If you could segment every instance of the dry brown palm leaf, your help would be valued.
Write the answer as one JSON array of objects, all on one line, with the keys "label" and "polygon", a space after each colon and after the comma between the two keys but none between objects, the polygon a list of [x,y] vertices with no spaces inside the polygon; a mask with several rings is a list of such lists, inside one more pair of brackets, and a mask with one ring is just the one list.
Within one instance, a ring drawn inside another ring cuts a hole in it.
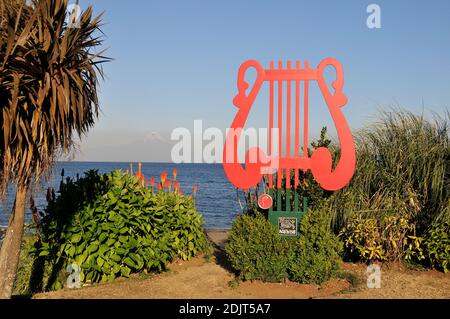
[{"label": "dry brown palm leaf", "polygon": [[33,179],[37,180],[53,162],[56,154],[70,151],[74,143],[74,134],[82,135],[93,125],[100,109],[97,95],[98,77],[104,76],[100,64],[110,59],[103,56],[103,51],[95,52],[102,43],[100,28],[102,16],[94,17],[91,6],[82,12],[76,28],[68,27],[67,0],[50,0],[34,1],[28,6],[25,1],[8,1],[0,0],[1,28],[0,33],[0,120],[3,135],[0,139],[1,162],[3,173],[0,177],[0,188],[3,193],[8,181],[26,185]]}]

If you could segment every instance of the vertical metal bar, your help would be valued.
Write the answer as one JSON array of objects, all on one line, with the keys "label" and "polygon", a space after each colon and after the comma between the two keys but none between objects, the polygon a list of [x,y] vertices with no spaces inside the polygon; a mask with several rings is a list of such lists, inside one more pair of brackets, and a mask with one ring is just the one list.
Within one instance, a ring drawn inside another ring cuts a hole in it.
[{"label": "vertical metal bar", "polygon": [[[290,137],[291,133],[291,120],[290,116],[291,110],[291,81],[287,81],[287,101],[286,122],[287,120],[286,127],[286,158],[290,158],[291,156],[291,141]],[[290,174],[291,168],[287,167],[285,172],[286,178],[286,189],[290,189],[291,187],[290,178]],[[287,64],[287,69],[290,70],[292,69],[291,62],[292,61],[288,61]]]},{"label": "vertical metal bar", "polygon": [[234,152],[233,157],[233,163],[237,163],[239,162],[238,159],[238,148],[239,144],[237,143],[239,143],[238,138],[236,134],[233,134],[234,151],[232,152]]},{"label": "vertical metal bar", "polygon": [[282,211],[282,207],[281,192],[281,188],[278,188],[277,191],[277,212],[281,212]]},{"label": "vertical metal bar", "polygon": [[298,203],[299,205],[298,200],[298,194],[297,190],[294,190],[294,212],[298,212],[299,210]]},{"label": "vertical metal bar", "polygon": [[[296,109],[295,128],[295,144],[294,149],[295,147],[294,153],[295,151],[294,157],[298,157],[299,155],[299,134],[300,126],[299,128],[300,118],[300,81],[296,79],[295,83],[296,87],[295,99],[296,97],[295,104]],[[299,181],[299,171],[296,167],[294,173],[294,183],[295,189],[297,189]],[[296,69],[299,70],[300,68],[300,62],[296,60]]]},{"label": "vertical metal bar", "polygon": [[286,204],[286,212],[290,212],[291,211],[290,200],[291,194],[291,190],[287,188],[286,189],[286,200],[285,198]]},{"label": "vertical metal bar", "polygon": [[309,84],[308,80],[305,80],[304,85],[304,134],[304,157],[307,158],[308,156],[308,100]]},{"label": "vertical metal bar", "polygon": [[[268,191],[268,193],[272,198],[272,199],[274,198],[273,189],[274,188],[270,188]],[[270,215],[273,211],[274,203],[273,201],[272,204],[269,208],[269,217]]]},{"label": "vertical metal bar", "polygon": [[[278,121],[279,139],[278,143],[279,153],[279,157],[281,160],[282,156],[282,133],[283,129],[282,120],[282,80],[278,80]],[[282,182],[283,170],[279,167],[278,166],[277,175],[277,187],[280,189],[282,186]],[[281,71],[282,67],[282,61],[279,61],[279,68]]]},{"label": "vertical metal bar", "polygon": [[[269,141],[268,152],[270,157],[272,157],[273,156],[272,151],[272,137],[273,139],[272,133],[273,127],[274,97],[274,83],[272,79],[270,82],[270,104],[269,109],[270,107],[269,114]],[[272,171],[268,174],[269,184],[269,188],[272,189],[273,187],[273,176]],[[274,61],[270,61],[270,69],[273,70],[274,68]]]}]

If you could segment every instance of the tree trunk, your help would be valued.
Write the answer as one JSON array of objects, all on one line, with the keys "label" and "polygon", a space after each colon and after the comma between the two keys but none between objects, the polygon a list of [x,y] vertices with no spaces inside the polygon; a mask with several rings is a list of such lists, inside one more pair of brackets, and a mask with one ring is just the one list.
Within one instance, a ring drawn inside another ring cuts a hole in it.
[{"label": "tree trunk", "polygon": [[0,299],[6,299],[11,298],[12,291],[16,275],[17,267],[18,266],[24,226],[25,212],[25,207],[27,188],[22,186],[23,187],[17,187],[14,206],[0,251]]}]

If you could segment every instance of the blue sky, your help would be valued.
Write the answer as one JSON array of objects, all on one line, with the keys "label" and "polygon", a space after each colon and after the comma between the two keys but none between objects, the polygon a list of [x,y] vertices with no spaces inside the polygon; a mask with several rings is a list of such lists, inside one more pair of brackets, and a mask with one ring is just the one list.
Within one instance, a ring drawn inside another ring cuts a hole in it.
[{"label": "blue sky", "polygon": [[[236,93],[236,81],[239,65],[249,59],[256,59],[266,68],[271,60],[308,60],[313,67],[326,57],[335,57],[343,64],[345,78],[344,91],[349,100],[343,110],[351,127],[355,129],[362,127],[374,117],[379,108],[400,105],[414,112],[436,112],[443,114],[450,104],[450,1],[239,1],[141,1],[79,0],[82,8],[92,4],[96,13],[104,12],[105,47],[109,47],[108,55],[115,59],[103,67],[108,78],[101,84],[101,101],[102,113],[96,125],[83,140],[75,159],[101,161],[170,161],[170,132],[177,127],[193,128],[193,120],[202,119],[205,127],[214,126],[223,129],[230,125],[237,111],[231,101]],[[323,125],[332,126],[326,108],[311,109],[310,133],[313,137]],[[381,7],[381,29],[370,29],[366,27],[367,7],[372,2]]]}]

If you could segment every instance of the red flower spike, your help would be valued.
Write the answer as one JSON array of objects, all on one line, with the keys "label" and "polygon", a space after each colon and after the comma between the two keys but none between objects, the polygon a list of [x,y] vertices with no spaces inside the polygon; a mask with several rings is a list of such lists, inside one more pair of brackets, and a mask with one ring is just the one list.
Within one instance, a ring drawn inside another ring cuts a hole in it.
[{"label": "red flower spike", "polygon": [[194,194],[196,194],[197,190],[197,184],[194,183],[193,190]]},{"label": "red flower spike", "polygon": [[172,185],[172,183],[171,179],[167,179],[164,185],[164,187],[170,189]]},{"label": "red flower spike", "polygon": [[167,176],[167,172],[163,172],[160,177],[161,178],[161,182],[163,186],[164,185],[166,181]]},{"label": "red flower spike", "polygon": [[154,177],[152,177],[151,180],[151,186],[154,187],[154,183],[155,183]]},{"label": "red flower spike", "polygon": [[175,169],[174,168],[172,172],[174,179],[175,182],[176,180],[177,174],[177,170]]}]

